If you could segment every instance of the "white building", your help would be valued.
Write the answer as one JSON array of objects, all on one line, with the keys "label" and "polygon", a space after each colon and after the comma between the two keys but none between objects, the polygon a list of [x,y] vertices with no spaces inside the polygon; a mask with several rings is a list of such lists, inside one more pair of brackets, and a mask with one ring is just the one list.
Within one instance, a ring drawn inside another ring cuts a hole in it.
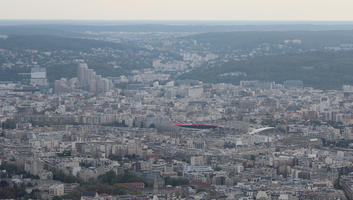
[{"label": "white building", "polygon": [[31,69],[31,75],[30,84],[34,86],[48,86],[47,76],[46,69],[44,68],[39,67],[35,67]]}]

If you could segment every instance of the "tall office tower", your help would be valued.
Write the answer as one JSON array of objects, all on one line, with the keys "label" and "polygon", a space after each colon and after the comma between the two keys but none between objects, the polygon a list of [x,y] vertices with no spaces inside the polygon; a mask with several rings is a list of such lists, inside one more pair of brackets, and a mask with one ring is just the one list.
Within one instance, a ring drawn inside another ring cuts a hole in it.
[{"label": "tall office tower", "polygon": [[103,78],[99,75],[97,75],[96,78],[96,90],[99,91],[104,91],[104,78]]},{"label": "tall office tower", "polygon": [[93,93],[100,93],[109,91],[113,88],[113,84],[111,80],[104,78],[100,75],[97,75],[95,71],[93,69],[89,69],[86,63],[79,63],[78,68],[78,76],[79,88]]},{"label": "tall office tower", "polygon": [[78,68],[78,73],[77,71],[78,76],[79,88],[82,88],[83,90],[86,81],[87,73],[88,67],[86,63],[79,63]]},{"label": "tall office tower", "polygon": [[153,192],[156,196],[159,192],[159,185],[157,175],[155,175],[154,178]]}]

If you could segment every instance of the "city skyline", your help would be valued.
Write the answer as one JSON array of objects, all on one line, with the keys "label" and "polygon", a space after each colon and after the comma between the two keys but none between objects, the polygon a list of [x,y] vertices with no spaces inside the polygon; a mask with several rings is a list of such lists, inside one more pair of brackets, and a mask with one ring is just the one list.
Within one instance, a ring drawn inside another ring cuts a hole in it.
[{"label": "city skyline", "polygon": [[1,0],[0,12],[0,199],[83,200],[280,200],[353,200],[353,15],[350,11],[353,3],[347,0],[328,1],[255,0],[203,0],[131,0],[126,2],[121,0]]}]

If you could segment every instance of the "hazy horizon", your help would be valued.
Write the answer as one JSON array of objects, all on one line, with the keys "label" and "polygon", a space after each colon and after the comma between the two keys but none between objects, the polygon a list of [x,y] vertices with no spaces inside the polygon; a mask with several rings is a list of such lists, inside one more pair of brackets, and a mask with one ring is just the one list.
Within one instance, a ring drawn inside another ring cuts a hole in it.
[{"label": "hazy horizon", "polygon": [[17,0],[3,0],[0,10],[0,19],[9,20],[20,20],[24,19],[39,20],[138,20],[167,20],[222,21],[292,21],[353,21],[353,15],[351,9],[353,6],[353,2],[348,0],[339,0],[335,1],[321,0],[315,0],[307,1],[303,0],[293,1],[286,0],[280,1],[276,0],[260,1],[256,0],[240,1],[220,0],[216,2],[208,0],[203,1],[199,0],[188,1],[184,0],[175,1],[167,0],[152,0],[148,1],[132,0],[128,1],[114,0],[93,0],[89,1],[79,0],[54,0],[50,1],[44,0],[33,0],[29,1]]},{"label": "hazy horizon", "polygon": [[68,19],[64,20],[58,19],[53,19],[49,20],[45,19],[0,19],[0,25],[28,25],[53,24],[92,25],[149,25],[147,24],[154,25],[205,25],[226,26],[228,25],[233,26],[237,26],[246,25],[250,26],[273,25],[326,25],[330,26],[341,25],[353,25],[353,20],[345,21],[315,21],[309,20],[305,21],[301,20],[86,20]]}]

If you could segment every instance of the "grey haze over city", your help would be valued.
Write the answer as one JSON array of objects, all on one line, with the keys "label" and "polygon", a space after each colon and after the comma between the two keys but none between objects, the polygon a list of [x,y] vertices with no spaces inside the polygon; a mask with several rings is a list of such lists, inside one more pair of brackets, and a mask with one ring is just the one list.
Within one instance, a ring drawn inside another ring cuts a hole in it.
[{"label": "grey haze over city", "polygon": [[324,0],[269,1],[153,0],[142,1],[100,0],[60,0],[44,1],[2,0],[0,8],[0,199],[87,200],[321,200],[353,200],[353,27],[352,2],[347,0],[328,1]]}]

